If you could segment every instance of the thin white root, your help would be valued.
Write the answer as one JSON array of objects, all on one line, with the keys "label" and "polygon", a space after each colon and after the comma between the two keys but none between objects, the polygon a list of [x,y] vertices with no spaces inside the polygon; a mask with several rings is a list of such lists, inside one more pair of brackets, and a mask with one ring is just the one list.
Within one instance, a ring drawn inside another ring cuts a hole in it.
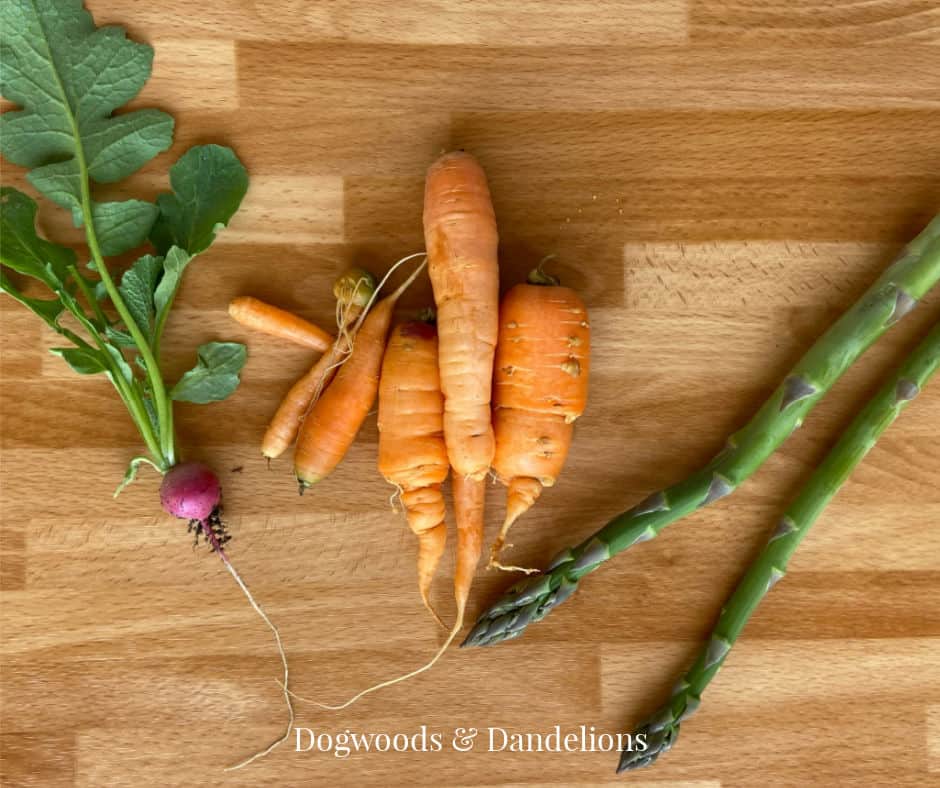
[{"label": "thin white root", "polygon": [[336,705],[325,704],[300,696],[281,685],[285,692],[295,699],[313,704],[320,708],[333,711],[342,710],[353,704],[366,695],[407,680],[431,669],[446,651],[462,628],[463,622],[462,614],[458,619],[445,642],[430,661],[421,667],[406,674],[370,687],[360,692],[342,704]]},{"label": "thin white root", "polygon": [[232,766],[226,767],[224,771],[232,771],[240,769],[265,756],[271,752],[290,737],[295,717],[291,698],[292,694],[288,688],[289,672],[287,660],[279,632],[267,615],[256,601],[250,591],[226,556],[222,554],[224,564],[243,592],[254,609],[274,634],[277,647],[283,668],[283,682],[277,681],[282,687],[288,714],[288,721],[285,732],[281,737],[262,750],[257,752],[248,758]]},{"label": "thin white root", "polygon": [[402,504],[402,509],[398,509],[401,502],[401,498],[403,494],[403,488],[395,482],[389,482],[395,488],[389,497],[389,504],[393,512],[397,514],[401,512],[404,508]]},{"label": "thin white root", "polygon": [[[535,574],[541,571],[541,570],[534,568],[529,568],[512,565],[504,565],[494,558],[492,558],[488,563],[487,568],[495,568],[502,571],[513,572],[521,572],[527,575]],[[511,545],[506,545],[506,547],[511,547]]]},{"label": "thin white root", "polygon": [[406,290],[425,266],[427,257],[426,252],[419,252],[408,255],[394,263],[380,281],[374,290],[369,300],[358,319],[355,327],[357,328],[363,322],[386,282],[394,272],[399,267],[406,262],[420,257],[425,258],[423,262],[392,295],[394,296],[399,295]]}]

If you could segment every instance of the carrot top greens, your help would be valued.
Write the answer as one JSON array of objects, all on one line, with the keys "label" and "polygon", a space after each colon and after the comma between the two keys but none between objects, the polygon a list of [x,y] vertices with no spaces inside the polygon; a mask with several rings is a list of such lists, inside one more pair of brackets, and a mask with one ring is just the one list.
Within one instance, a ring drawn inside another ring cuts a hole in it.
[{"label": "carrot top greens", "polygon": [[[225,399],[237,386],[247,352],[241,343],[211,342],[197,349],[197,365],[170,386],[160,370],[160,343],[184,270],[197,255],[207,249],[238,208],[249,184],[247,172],[231,149],[215,145],[193,146],[169,170],[171,191],[152,201],[137,199],[98,201],[93,194],[96,185],[121,181],[171,146],[174,122],[169,114],[152,108],[112,114],[137,95],[151,74],[153,48],[127,39],[123,29],[112,26],[97,28],[80,0],[5,0],[0,9],[2,28],[0,94],[23,108],[0,117],[0,152],[9,161],[29,169],[28,181],[41,195],[70,211],[75,226],[84,228],[88,256],[81,261],[73,250],[38,237],[35,227],[37,207],[32,198],[10,186],[0,189],[0,289],[31,310],[71,344],[54,349],[78,374],[105,374],[118,392],[147,446],[147,454],[132,459],[124,483],[131,481],[141,461],[165,471],[178,462],[173,425],[172,400],[204,403]],[[150,247],[118,278],[104,259],[149,243]],[[35,281],[25,291],[6,270]]]}]

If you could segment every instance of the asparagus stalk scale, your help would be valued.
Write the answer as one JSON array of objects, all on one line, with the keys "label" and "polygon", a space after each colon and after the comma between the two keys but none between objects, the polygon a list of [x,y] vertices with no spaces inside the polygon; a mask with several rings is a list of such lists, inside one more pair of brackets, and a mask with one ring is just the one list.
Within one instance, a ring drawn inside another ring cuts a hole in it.
[{"label": "asparagus stalk scale", "polygon": [[771,535],[768,542],[727,601],[706,645],[702,650],[693,666],[673,690],[672,697],[635,732],[646,735],[647,750],[622,753],[618,772],[640,768],[651,764],[672,747],[678,736],[681,722],[690,716],[699,705],[703,690],[716,675],[747,622],[765,595],[784,577],[789,559],[812,526],[853,470],[873,446],[882,433],[917,394],[940,366],[940,323],[938,323],[896,373],[857,416],[793,501]]},{"label": "asparagus stalk scale", "polygon": [[802,424],[803,419],[846,370],[881,334],[905,316],[940,279],[940,216],[936,217],[902,252],[899,257],[863,295],[805,354],[746,426],[731,436],[722,451],[706,466],[675,485],[655,493],[617,517],[576,546],[564,550],[553,559],[545,571],[515,584],[481,616],[462,646],[492,645],[519,636],[529,624],[540,620],[574,593],[581,578],[621,551],[657,536],[666,526],[732,493]]}]

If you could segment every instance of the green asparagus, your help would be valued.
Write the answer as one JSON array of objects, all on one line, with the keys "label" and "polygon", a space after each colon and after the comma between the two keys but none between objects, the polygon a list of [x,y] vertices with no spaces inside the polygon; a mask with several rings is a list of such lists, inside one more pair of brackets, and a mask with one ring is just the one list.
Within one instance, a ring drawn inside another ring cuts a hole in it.
[{"label": "green asparagus", "polygon": [[718,672],[731,648],[762,599],[784,576],[789,559],[819,516],[854,469],[910,400],[914,398],[940,366],[940,323],[938,323],[890,380],[857,416],[796,497],[772,533],[768,542],[727,601],[706,645],[692,667],[675,688],[671,698],[635,732],[646,736],[647,750],[622,753],[618,772],[641,768],[651,764],[672,747],[678,736],[681,722],[689,717],[699,705],[702,692]]},{"label": "green asparagus", "polygon": [[478,619],[462,646],[491,645],[520,636],[528,625],[540,620],[574,593],[581,578],[621,551],[657,536],[666,526],[732,493],[742,482],[752,475],[801,423],[807,414],[847,369],[883,333],[905,315],[940,279],[940,215],[904,248],[900,256],[865,293],[802,358],[747,425],[729,438],[723,450],[706,466],[679,483],[655,493],[617,517],[581,543],[558,554],[543,573],[527,578],[512,587]]}]

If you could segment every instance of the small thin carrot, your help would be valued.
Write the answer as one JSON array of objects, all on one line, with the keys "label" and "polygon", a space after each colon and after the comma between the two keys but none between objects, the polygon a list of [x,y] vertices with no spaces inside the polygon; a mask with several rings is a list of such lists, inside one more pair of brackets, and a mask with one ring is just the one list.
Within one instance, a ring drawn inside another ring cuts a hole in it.
[{"label": "small thin carrot", "polygon": [[505,521],[491,548],[489,566],[507,570],[530,572],[535,570],[501,564],[498,559],[508,531],[517,518],[532,506],[544,487],[554,485],[568,454],[573,434],[573,422],[583,413],[587,397],[590,360],[590,327],[585,306],[578,295],[538,268],[530,274],[528,283],[516,285],[507,292],[500,307],[500,323],[494,374],[494,423],[496,446],[493,468],[499,480],[508,487]]},{"label": "small thin carrot", "polygon": [[417,320],[400,324],[392,330],[382,362],[378,399],[378,468],[384,478],[398,488],[408,524],[418,539],[417,563],[419,592],[426,607],[439,624],[445,626],[429,601],[430,586],[446,544],[445,504],[441,486],[450,471],[443,435],[443,396],[440,389],[437,334],[434,325]]},{"label": "small thin carrot", "polygon": [[295,382],[277,409],[262,439],[262,454],[269,459],[274,459],[282,455],[296,439],[301,423],[312,404],[329,384],[338,368],[351,351],[356,325],[360,316],[373,297],[377,284],[371,273],[360,268],[352,268],[336,280],[333,291],[337,299],[337,315],[338,337],[308,372]]},{"label": "small thin carrot", "polygon": [[346,454],[375,400],[378,389],[379,375],[387,337],[396,303],[426,265],[423,261],[412,275],[393,293],[380,301],[356,324],[357,331],[352,350],[332,382],[313,405],[302,424],[295,449],[294,468],[301,491],[321,480],[331,472]]},{"label": "small thin carrot", "polygon": [[336,341],[329,351],[320,357],[310,370],[294,383],[278,407],[263,437],[261,446],[262,454],[269,459],[274,459],[282,455],[293,443],[296,438],[305,415],[318,392],[324,390],[329,384],[335,374],[339,362],[348,352],[348,335],[344,335]]},{"label": "small thin carrot", "polygon": [[245,327],[287,340],[296,344],[322,352],[327,351],[333,343],[334,339],[329,333],[312,323],[292,313],[250,296],[238,296],[230,302],[228,310],[230,316]]}]

